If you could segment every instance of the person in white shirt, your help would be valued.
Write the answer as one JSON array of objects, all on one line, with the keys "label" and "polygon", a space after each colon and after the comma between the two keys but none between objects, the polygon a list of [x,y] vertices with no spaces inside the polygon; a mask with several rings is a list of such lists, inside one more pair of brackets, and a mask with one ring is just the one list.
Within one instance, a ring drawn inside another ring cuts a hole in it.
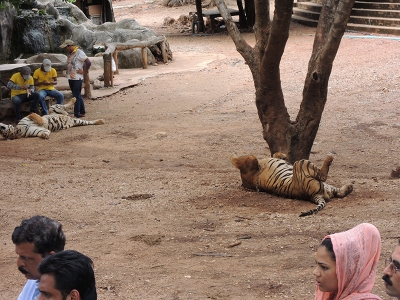
[{"label": "person in white shirt", "polygon": [[18,256],[17,262],[18,270],[28,279],[23,289],[18,298],[18,300],[37,300],[40,293],[38,289],[40,274],[38,270],[38,266],[45,257],[64,250],[66,239],[62,229],[62,225],[56,221],[44,216],[35,216],[29,219],[23,220],[19,226],[15,228],[12,234],[12,240],[15,246],[15,251]]},{"label": "person in white shirt", "polygon": [[77,118],[85,117],[86,112],[84,102],[81,94],[83,79],[84,81],[84,74],[88,74],[88,71],[92,63],[83,50],[79,49],[79,48],[74,41],[68,39],[63,42],[59,47],[63,49],[68,53],[67,76],[68,81],[71,91],[73,95],[76,99],[74,106],[74,116]]}]

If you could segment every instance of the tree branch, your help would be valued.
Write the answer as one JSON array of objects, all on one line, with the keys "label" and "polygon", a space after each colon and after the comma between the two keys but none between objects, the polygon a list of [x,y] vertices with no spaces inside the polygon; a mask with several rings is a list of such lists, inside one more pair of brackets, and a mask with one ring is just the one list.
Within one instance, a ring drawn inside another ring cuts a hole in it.
[{"label": "tree branch", "polygon": [[248,59],[249,61],[248,54],[252,49],[252,48],[243,38],[235,23],[232,18],[224,1],[225,0],[215,0],[216,5],[224,21],[229,34],[231,37],[235,45],[237,50],[247,62]]}]

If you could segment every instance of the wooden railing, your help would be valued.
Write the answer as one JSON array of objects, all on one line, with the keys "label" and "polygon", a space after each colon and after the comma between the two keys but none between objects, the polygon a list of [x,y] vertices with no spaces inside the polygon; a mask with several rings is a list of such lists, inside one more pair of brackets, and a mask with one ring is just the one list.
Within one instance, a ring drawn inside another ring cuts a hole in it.
[{"label": "wooden railing", "polygon": [[[106,50],[103,55],[104,65],[104,87],[113,87],[113,73],[119,74],[118,65],[118,50],[126,50],[136,48],[141,48],[142,60],[143,69],[147,68],[147,47],[161,43],[161,50],[163,58],[164,63],[168,63],[168,59],[166,49],[166,38],[163,36],[158,36],[145,41],[130,42],[124,43],[106,43]],[[112,71],[112,57],[115,62],[116,68],[115,72]]]}]

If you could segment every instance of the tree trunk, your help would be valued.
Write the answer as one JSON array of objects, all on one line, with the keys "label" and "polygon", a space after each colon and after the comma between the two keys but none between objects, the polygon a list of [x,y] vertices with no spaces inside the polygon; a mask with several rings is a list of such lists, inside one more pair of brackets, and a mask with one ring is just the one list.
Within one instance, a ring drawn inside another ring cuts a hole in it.
[{"label": "tree trunk", "polygon": [[293,5],[293,0],[283,0],[275,1],[275,10],[272,25],[269,16],[269,1],[261,0],[255,0],[255,13],[256,17],[254,26],[256,39],[256,44],[253,49],[244,41],[227,11],[223,0],[216,0],[217,6],[227,25],[227,29],[239,52],[243,57],[248,65],[252,74],[256,91],[256,104],[263,131],[263,137],[269,146],[271,155],[278,151],[286,154],[290,162],[309,157],[318,129],[327,98],[328,83],[333,63],[343,35],[355,0],[324,0],[314,41],[313,50],[309,63],[303,91],[303,97],[299,112],[295,120],[291,120],[285,104],[280,78],[280,63],[289,35]]}]

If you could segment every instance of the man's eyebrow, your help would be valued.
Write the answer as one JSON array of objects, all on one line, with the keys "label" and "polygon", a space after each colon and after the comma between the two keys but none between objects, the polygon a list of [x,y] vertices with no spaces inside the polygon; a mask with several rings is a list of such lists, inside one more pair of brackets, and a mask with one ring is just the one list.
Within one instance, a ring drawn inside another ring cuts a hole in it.
[{"label": "man's eyebrow", "polygon": [[51,294],[51,293],[38,289],[40,293],[46,296],[50,296]]},{"label": "man's eyebrow", "polygon": [[393,260],[392,258],[392,261],[395,265],[400,267],[400,262],[397,260]]}]

